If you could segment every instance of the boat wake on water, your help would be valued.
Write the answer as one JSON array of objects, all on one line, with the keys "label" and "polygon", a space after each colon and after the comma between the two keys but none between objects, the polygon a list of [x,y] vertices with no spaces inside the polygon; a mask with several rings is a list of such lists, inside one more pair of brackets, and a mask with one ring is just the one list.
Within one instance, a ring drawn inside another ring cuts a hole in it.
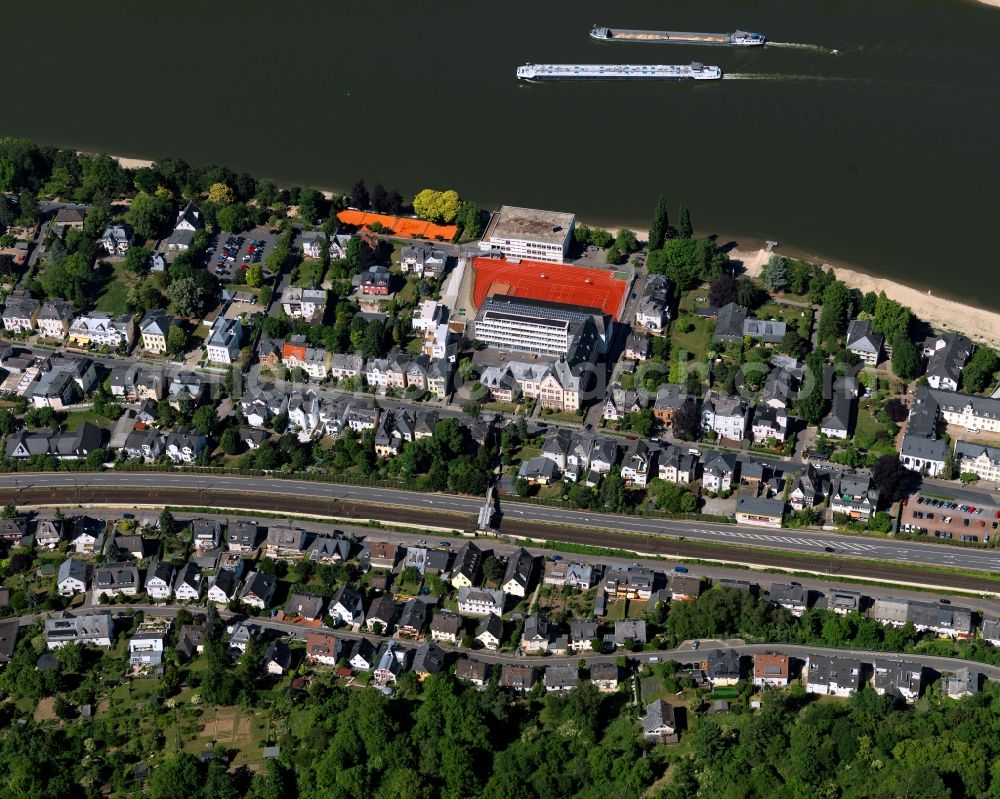
[{"label": "boat wake on water", "polygon": [[833,76],[827,76],[811,74],[787,74],[765,73],[723,73],[723,80],[743,80],[789,82],[802,82],[806,81],[827,82],[849,82],[857,79]]},{"label": "boat wake on water", "polygon": [[805,50],[827,54],[838,54],[838,50],[818,45],[805,43],[783,42],[776,42],[768,41],[765,47],[771,47],[795,49]]}]

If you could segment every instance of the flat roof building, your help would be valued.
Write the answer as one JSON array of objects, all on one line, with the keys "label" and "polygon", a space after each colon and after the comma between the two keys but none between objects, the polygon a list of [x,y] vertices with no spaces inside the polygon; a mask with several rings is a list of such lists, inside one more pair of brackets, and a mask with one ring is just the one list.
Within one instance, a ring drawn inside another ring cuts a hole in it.
[{"label": "flat roof building", "polygon": [[480,251],[552,262],[562,262],[568,253],[575,223],[575,214],[509,206],[502,206],[499,212],[493,215],[480,242]]},{"label": "flat roof building", "polygon": [[576,362],[593,361],[596,353],[604,350],[605,322],[603,312],[597,308],[500,295],[486,298],[474,322],[474,335],[476,339],[490,346],[507,351],[532,353],[538,355],[555,357],[564,356]]}]

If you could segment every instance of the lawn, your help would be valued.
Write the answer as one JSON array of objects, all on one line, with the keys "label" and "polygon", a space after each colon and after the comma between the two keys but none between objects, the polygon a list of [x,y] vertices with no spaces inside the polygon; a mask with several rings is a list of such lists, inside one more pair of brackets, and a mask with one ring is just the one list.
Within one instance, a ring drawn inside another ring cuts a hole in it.
[{"label": "lawn", "polygon": [[629,600],[612,600],[608,602],[606,620],[610,622],[625,619],[627,615]]},{"label": "lawn", "polygon": [[863,402],[858,410],[855,437],[855,443],[861,446],[867,447],[871,445],[879,431],[883,429],[882,425],[874,416],[872,403],[867,402]]},{"label": "lawn", "polygon": [[691,315],[682,317],[672,323],[670,335],[671,343],[671,352],[674,358],[679,357],[682,352],[689,353],[692,359],[697,362],[704,361],[714,327],[714,320]]},{"label": "lawn", "polygon": [[396,295],[396,301],[397,307],[411,307],[415,306],[419,298],[419,290],[418,288],[419,278],[414,277],[407,280],[404,286]]},{"label": "lawn", "polygon": [[322,282],[324,275],[324,268],[320,260],[314,259],[305,259],[293,268],[291,278],[291,285],[306,288],[313,288],[319,286]]},{"label": "lawn", "polygon": [[113,316],[123,315],[126,311],[128,289],[127,272],[123,262],[114,263],[112,274],[103,287],[95,303],[96,310],[109,313]]},{"label": "lawn", "polygon": [[70,432],[75,432],[84,422],[89,422],[97,426],[106,426],[109,420],[93,411],[94,410],[85,410],[81,411],[68,412],[64,424],[66,429]]}]

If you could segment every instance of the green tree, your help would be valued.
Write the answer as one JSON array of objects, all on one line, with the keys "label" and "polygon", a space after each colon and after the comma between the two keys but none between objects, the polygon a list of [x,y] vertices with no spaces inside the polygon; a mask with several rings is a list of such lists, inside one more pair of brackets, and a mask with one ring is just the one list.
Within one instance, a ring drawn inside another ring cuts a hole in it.
[{"label": "green tree", "polygon": [[414,197],[413,204],[414,213],[419,217],[438,222],[453,223],[456,219],[461,203],[458,193],[453,190],[439,191],[431,189],[424,189]]},{"label": "green tree", "polygon": [[892,365],[894,374],[901,379],[908,380],[915,378],[920,374],[922,363],[920,353],[916,346],[907,336],[902,335],[893,342]]},{"label": "green tree", "polygon": [[182,326],[175,323],[170,326],[167,332],[166,341],[166,349],[168,353],[175,356],[185,351],[188,341],[188,335]]},{"label": "green tree", "polygon": [[192,318],[201,316],[206,308],[207,294],[199,282],[194,277],[187,277],[172,281],[167,290],[167,295],[176,314],[180,316]]},{"label": "green tree", "polygon": [[785,291],[788,287],[789,281],[789,268],[788,259],[783,256],[776,254],[772,254],[761,273],[761,278],[765,286],[771,291],[780,293]]},{"label": "green tree", "polygon": [[168,759],[152,772],[149,782],[149,794],[152,799],[179,799],[200,795],[203,786],[197,758],[189,753],[181,752]]},{"label": "green tree", "polygon": [[615,240],[615,246],[623,253],[632,253],[638,251],[639,247],[639,243],[635,234],[631,229],[623,228],[619,230]]},{"label": "green tree", "polygon": [[235,198],[232,190],[226,183],[220,182],[212,184],[209,188],[207,193],[208,199],[211,203],[222,206],[231,204]]},{"label": "green tree", "polygon": [[242,443],[240,439],[238,430],[234,427],[227,427],[220,436],[220,446],[225,453],[231,455],[237,454],[241,450]]},{"label": "green tree", "polygon": [[298,211],[300,216],[310,225],[315,224],[319,219],[323,202],[323,197],[321,193],[313,189],[307,188],[301,191],[299,198]]},{"label": "green tree", "polygon": [[846,285],[839,281],[835,280],[828,285],[822,296],[822,305],[818,330],[819,340],[826,344],[834,344],[845,335],[848,323],[848,316],[850,304],[850,292]]},{"label": "green tree", "polygon": [[678,218],[677,233],[680,238],[689,239],[693,238],[693,228],[690,217],[690,213],[688,209],[685,205],[681,204],[678,213]]},{"label": "green tree", "polygon": [[962,372],[963,387],[967,392],[976,393],[984,391],[991,386],[995,374],[1000,367],[1000,359],[994,350],[985,346],[979,346],[974,353]]},{"label": "green tree", "polygon": [[158,526],[161,534],[165,535],[169,535],[175,532],[177,528],[175,519],[169,508],[164,508],[159,515]]},{"label": "green tree", "polygon": [[482,234],[483,229],[482,222],[483,214],[482,210],[476,203],[469,201],[462,201],[459,208],[456,218],[456,222],[462,229],[462,234],[465,239],[478,239]]},{"label": "green tree", "polygon": [[913,321],[913,315],[909,308],[888,298],[883,291],[876,301],[874,318],[872,322],[873,328],[884,335],[886,341],[893,342],[902,337],[909,338]]},{"label": "green tree", "polygon": [[666,241],[673,233],[669,223],[669,214],[667,201],[664,195],[660,195],[656,204],[651,222],[649,234],[648,246],[651,251],[662,249]]},{"label": "green tree", "polygon": [[158,237],[171,218],[173,209],[169,198],[140,191],[133,199],[129,208],[125,215],[125,219],[140,237],[147,239]]},{"label": "green tree", "polygon": [[263,282],[263,269],[262,264],[255,262],[250,265],[246,271],[245,278],[247,285],[253,288],[258,288],[262,286]]},{"label": "green tree", "polygon": [[826,409],[826,401],[823,395],[823,374],[825,363],[821,355],[817,353],[812,353],[806,357],[806,379],[803,383],[807,393],[799,397],[796,406],[799,416],[809,424],[816,424],[822,419]]}]

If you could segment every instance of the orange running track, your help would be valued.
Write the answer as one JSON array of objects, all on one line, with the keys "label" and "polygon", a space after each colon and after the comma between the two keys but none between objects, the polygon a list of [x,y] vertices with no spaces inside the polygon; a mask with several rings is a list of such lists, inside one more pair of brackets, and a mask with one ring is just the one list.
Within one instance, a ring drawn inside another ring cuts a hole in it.
[{"label": "orange running track", "polygon": [[485,299],[492,294],[505,294],[509,296],[598,308],[618,320],[627,288],[627,281],[616,277],[613,271],[526,260],[514,263],[502,259],[476,257],[471,260],[475,276],[473,300],[477,308],[481,307]]},{"label": "orange running track", "polygon": [[338,213],[338,218],[341,222],[356,227],[367,227],[378,221],[382,226],[391,230],[393,236],[407,238],[418,236],[431,240],[451,241],[457,233],[457,227],[453,225],[439,225],[427,221],[405,217],[400,217],[348,209]]}]

